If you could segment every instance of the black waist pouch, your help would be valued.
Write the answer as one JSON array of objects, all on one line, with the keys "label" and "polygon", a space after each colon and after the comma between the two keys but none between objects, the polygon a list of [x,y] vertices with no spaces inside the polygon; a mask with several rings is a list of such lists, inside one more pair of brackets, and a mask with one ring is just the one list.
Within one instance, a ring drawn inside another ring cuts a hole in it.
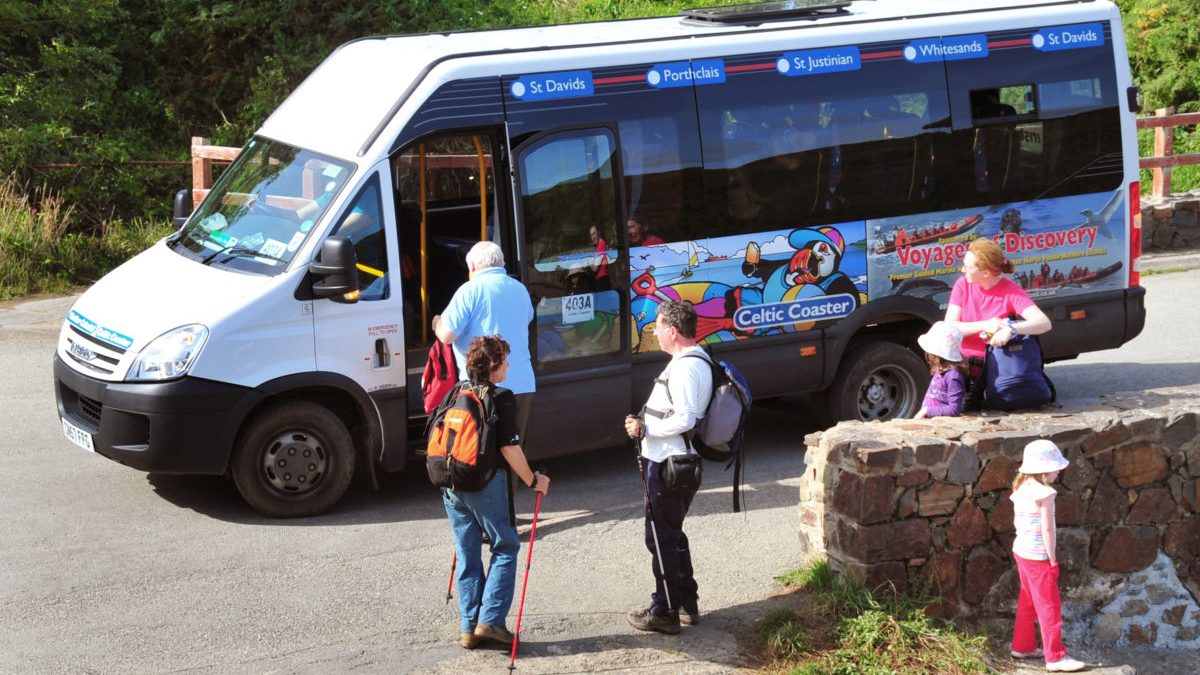
[{"label": "black waist pouch", "polygon": [[661,466],[661,479],[668,492],[675,495],[693,493],[699,489],[702,476],[702,458],[696,454],[688,454],[686,455],[670,455]]}]

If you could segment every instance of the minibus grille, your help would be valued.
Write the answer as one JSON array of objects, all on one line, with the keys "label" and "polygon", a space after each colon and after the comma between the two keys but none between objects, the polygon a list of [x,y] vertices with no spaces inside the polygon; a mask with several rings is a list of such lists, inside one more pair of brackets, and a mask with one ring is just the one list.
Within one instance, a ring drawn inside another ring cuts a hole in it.
[{"label": "minibus grille", "polygon": [[114,374],[114,369],[105,368],[83,359],[75,354],[68,351],[67,355],[71,358],[73,362],[86,369],[99,374],[110,375]]},{"label": "minibus grille", "polygon": [[[73,325],[68,326],[74,334],[104,349],[114,353],[119,356],[124,354],[128,350],[112,344],[98,339],[82,331]],[[116,362],[114,358],[114,363]]]},{"label": "minibus grille", "polygon": [[81,331],[74,326],[70,326],[71,332],[66,338],[65,353],[75,363],[87,370],[98,374],[111,375],[116,371],[120,358],[127,350],[102,341]]}]

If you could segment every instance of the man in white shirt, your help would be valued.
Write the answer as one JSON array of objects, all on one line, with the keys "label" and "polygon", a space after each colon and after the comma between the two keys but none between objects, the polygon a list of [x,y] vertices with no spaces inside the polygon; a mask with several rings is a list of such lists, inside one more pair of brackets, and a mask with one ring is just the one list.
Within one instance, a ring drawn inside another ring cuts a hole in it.
[{"label": "man in white shirt", "polygon": [[657,379],[640,417],[629,416],[624,426],[630,437],[640,439],[640,460],[643,464],[647,491],[645,537],[657,586],[648,608],[632,610],[626,618],[636,629],[671,634],[679,634],[680,624],[693,625],[699,621],[697,588],[687,538],[683,531],[683,523],[699,483],[687,489],[671,491],[664,483],[664,468],[670,456],[691,454],[690,442],[685,436],[705,413],[712,391],[711,367],[707,356],[695,342],[697,315],[689,302],[669,301],[658,307],[654,332],[662,349],[673,357]]}]

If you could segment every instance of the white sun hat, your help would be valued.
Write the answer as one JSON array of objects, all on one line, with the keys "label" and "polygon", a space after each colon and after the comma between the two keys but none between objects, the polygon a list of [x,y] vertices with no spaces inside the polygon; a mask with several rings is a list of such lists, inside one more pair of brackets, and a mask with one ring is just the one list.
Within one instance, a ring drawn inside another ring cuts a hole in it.
[{"label": "white sun hat", "polygon": [[1027,444],[1024,450],[1023,462],[1019,468],[1019,472],[1025,474],[1038,474],[1049,473],[1063,470],[1069,465],[1069,461],[1065,458],[1057,445],[1051,441],[1043,439],[1038,439]]},{"label": "white sun hat", "polygon": [[963,360],[961,350],[962,334],[957,328],[943,321],[937,321],[930,328],[928,332],[918,337],[918,344],[926,352],[940,357],[949,361],[959,362]]}]

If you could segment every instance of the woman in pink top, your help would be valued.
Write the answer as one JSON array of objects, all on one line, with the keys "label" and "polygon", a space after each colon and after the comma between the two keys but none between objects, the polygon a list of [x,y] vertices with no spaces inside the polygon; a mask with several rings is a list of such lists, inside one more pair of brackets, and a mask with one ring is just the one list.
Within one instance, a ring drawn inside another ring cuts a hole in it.
[{"label": "woman in pink top", "polygon": [[[1069,464],[1057,446],[1049,440],[1039,439],[1025,446],[1023,461],[1015,480],[1010,498],[1013,502],[1016,537],[1013,544],[1013,553],[1020,581],[1020,586],[1012,642],[1012,656],[1018,658],[1033,658],[1044,655],[1047,670],[1053,672],[1070,672],[1084,669],[1085,664],[1068,656],[1061,637],[1061,602],[1058,586],[1059,567],[1056,553],[1055,490],[1051,485]],[[1043,649],[1038,650],[1034,622],[1035,616],[1040,627]]]},{"label": "woman in pink top", "polygon": [[[952,289],[944,321],[959,329],[963,336],[961,350],[968,363],[970,379],[964,410],[979,410],[985,383],[983,379],[983,362],[987,344],[1000,348],[1018,334],[1038,335],[1051,330],[1051,322],[1019,285],[1003,275],[1014,271],[1013,263],[1006,259],[1002,250],[991,239],[979,238],[971,243],[964,258],[963,276],[956,281]],[[1007,321],[1015,316],[1020,319]]]}]

